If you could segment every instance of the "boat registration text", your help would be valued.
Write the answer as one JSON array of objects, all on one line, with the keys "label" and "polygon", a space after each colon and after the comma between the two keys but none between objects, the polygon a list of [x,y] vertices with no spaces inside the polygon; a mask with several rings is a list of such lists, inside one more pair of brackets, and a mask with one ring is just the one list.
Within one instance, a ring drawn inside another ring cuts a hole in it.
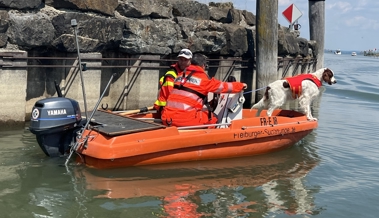
[{"label": "boat registration text", "polygon": [[262,117],[261,119],[260,117],[261,126],[273,125],[277,125],[278,123],[277,117]]},{"label": "boat registration text", "polygon": [[297,130],[293,127],[291,128],[273,129],[267,129],[256,131],[246,131],[242,133],[234,133],[234,139],[251,138],[257,138],[262,135],[274,136],[275,135],[283,135],[293,133],[297,132],[295,131]]}]

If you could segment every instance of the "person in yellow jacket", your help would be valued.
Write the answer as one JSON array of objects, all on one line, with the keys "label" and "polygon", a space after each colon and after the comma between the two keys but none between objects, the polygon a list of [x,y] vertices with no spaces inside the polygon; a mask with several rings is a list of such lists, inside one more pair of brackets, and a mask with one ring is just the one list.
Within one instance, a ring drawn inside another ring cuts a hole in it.
[{"label": "person in yellow jacket", "polygon": [[162,110],[166,106],[166,102],[170,93],[172,90],[174,86],[174,81],[178,74],[182,72],[187,67],[191,64],[192,54],[192,52],[188,49],[183,49],[179,52],[178,57],[178,62],[170,66],[170,68],[160,80],[160,83],[161,87],[159,91],[158,97],[154,104],[154,109],[158,110],[154,117],[160,118]]}]

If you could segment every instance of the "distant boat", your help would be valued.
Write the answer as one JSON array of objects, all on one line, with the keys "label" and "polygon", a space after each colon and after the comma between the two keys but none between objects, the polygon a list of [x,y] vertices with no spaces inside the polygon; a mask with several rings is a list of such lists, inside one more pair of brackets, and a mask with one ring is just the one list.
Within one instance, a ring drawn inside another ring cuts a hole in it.
[{"label": "distant boat", "polygon": [[356,52],[352,52],[351,55],[352,56],[356,56],[358,54]]},{"label": "distant boat", "polygon": [[337,49],[334,53],[334,54],[341,55],[342,54],[340,49]]}]

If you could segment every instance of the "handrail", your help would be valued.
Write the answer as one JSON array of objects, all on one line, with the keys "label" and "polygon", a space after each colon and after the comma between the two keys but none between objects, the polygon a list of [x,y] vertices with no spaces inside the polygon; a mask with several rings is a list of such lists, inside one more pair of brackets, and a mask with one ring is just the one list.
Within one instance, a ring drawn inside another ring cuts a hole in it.
[{"label": "handrail", "polygon": [[[6,59],[19,60],[41,59],[48,60],[73,60],[78,59],[75,57],[37,57],[39,56],[33,57],[29,57],[9,56],[4,56],[0,55],[0,58]],[[174,62],[178,60],[176,59],[161,59],[141,58],[99,58],[85,57],[80,58],[83,60],[136,60],[155,61],[159,62],[162,61],[172,61]],[[238,58],[218,59],[207,59],[210,61],[233,61],[248,62],[248,60],[244,60],[241,58],[240,58],[236,57]]]},{"label": "handrail", "polygon": [[[217,61],[223,61],[232,62],[232,64],[226,65],[210,65],[207,67],[214,68],[228,68],[232,67],[236,69],[245,69],[250,67],[246,65],[250,60],[243,60],[240,58],[231,58],[229,59],[209,59],[208,62]],[[22,64],[12,65],[8,63],[1,62],[0,67],[18,68],[22,67],[29,68],[79,68],[79,66],[67,65],[56,65],[52,64],[50,65]],[[163,59],[125,58],[88,58],[82,57],[82,60],[86,60],[89,61],[93,60],[97,60],[108,61],[106,60],[123,61],[127,60],[132,61],[142,61],[165,62],[175,62],[178,60],[172,59]],[[2,56],[0,53],[0,59],[7,60],[75,60],[78,58],[72,57],[29,57],[7,56]],[[87,68],[95,69],[116,68],[135,68],[168,69],[170,66],[145,66],[123,65],[111,65],[91,66],[88,63]],[[285,61],[293,62],[297,62],[307,60],[306,64],[313,63],[317,60],[315,58],[289,57],[278,57],[278,67],[283,67]],[[236,62],[240,62],[240,64],[235,64]]]},{"label": "handrail", "polygon": [[[23,60],[53,60],[74,60],[78,58],[74,57],[42,57],[38,56],[34,57],[23,57],[17,56],[1,55],[1,52],[0,54],[0,59]],[[165,62],[170,61],[174,62],[178,60],[174,59],[161,59],[141,58],[98,58],[86,57],[82,57],[82,60],[113,60],[117,61],[128,60],[143,60],[148,61]],[[305,59],[313,61],[317,58],[290,57],[278,57],[278,62],[282,62],[290,60],[303,60]],[[207,59],[210,61],[234,61],[243,62],[245,63],[250,61],[248,60],[244,60],[240,57],[233,57],[235,58],[221,59]]]},{"label": "handrail", "polygon": [[[90,61],[136,61],[164,62],[176,62],[178,59],[162,59],[140,58],[101,58],[85,57],[81,57],[81,60]],[[79,68],[79,65],[65,65],[45,64],[41,65],[37,64],[27,64],[18,63],[17,65],[13,65],[9,63],[0,62],[0,67],[15,68],[25,67],[26,68]],[[22,60],[71,60],[73,61],[77,59],[77,57],[25,57],[4,55],[0,52],[0,59],[7,60],[7,61]],[[240,57],[234,57],[236,58],[220,59],[208,59],[209,62],[213,61],[217,61],[232,62],[232,63],[224,66],[220,65],[210,65],[209,67],[213,68],[217,67],[218,68],[233,67],[239,69],[248,68],[248,66],[241,66],[240,64],[236,65],[235,63],[238,62],[242,64],[242,65],[248,63],[249,60],[244,60]],[[95,69],[114,68],[131,68],[164,69],[168,69],[170,65],[162,66],[146,66],[124,65],[118,65],[116,64],[112,65],[108,65],[104,64],[100,66],[93,66],[87,63],[87,68]]]},{"label": "handrail", "polygon": [[[112,65],[94,66],[86,65],[87,69],[93,69],[112,68],[139,68],[158,69],[156,68],[163,69],[167,69],[170,67],[168,66],[144,66],[124,65]],[[10,65],[1,65],[0,63],[0,67],[18,68],[22,67],[29,68],[79,68],[79,66],[67,65],[14,65],[16,66]],[[219,68],[228,67],[233,67],[239,69],[244,69],[248,68],[248,66],[244,66],[228,65],[224,66],[218,65],[211,65],[207,67],[213,68],[215,67]]]}]

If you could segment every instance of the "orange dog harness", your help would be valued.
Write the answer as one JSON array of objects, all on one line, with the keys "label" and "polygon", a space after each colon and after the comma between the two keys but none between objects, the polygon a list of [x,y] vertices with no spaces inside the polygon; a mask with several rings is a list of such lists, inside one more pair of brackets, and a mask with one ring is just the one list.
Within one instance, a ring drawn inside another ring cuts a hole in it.
[{"label": "orange dog harness", "polygon": [[310,74],[303,74],[292,77],[286,78],[285,78],[289,84],[292,92],[292,97],[295,99],[299,97],[302,93],[302,86],[301,84],[303,80],[310,80],[315,83],[318,88],[322,85],[321,81],[314,75]]}]

